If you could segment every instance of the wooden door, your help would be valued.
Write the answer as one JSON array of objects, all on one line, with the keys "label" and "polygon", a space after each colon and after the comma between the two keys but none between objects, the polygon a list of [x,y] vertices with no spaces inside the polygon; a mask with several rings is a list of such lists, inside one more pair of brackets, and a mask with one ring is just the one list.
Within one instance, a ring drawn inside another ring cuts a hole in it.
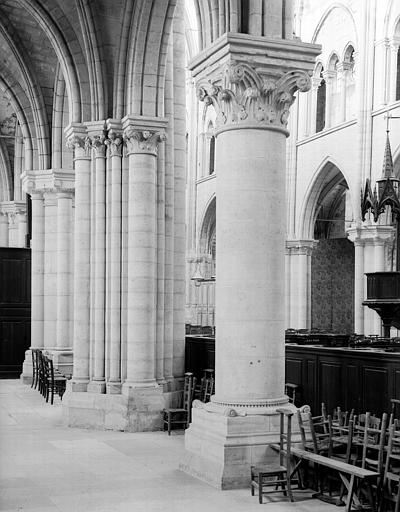
[{"label": "wooden door", "polygon": [[30,346],[31,324],[31,249],[15,248],[0,248],[0,378],[16,378],[21,375],[25,352]]}]

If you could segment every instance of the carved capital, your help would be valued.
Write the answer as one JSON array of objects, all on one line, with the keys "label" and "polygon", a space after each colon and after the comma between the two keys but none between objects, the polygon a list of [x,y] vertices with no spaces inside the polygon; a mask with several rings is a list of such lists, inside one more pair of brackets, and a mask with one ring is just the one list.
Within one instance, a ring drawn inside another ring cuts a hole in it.
[{"label": "carved capital", "polygon": [[116,131],[112,129],[111,128],[108,132],[108,137],[105,142],[106,145],[109,149],[109,153],[111,157],[116,156],[121,157],[122,155],[123,140],[123,136],[121,132]]},{"label": "carved capital", "polygon": [[103,130],[99,135],[92,135],[91,137],[87,137],[87,142],[94,151],[96,159],[97,158],[103,158],[105,157],[106,149],[106,134]]},{"label": "carved capital", "polygon": [[75,150],[75,157],[89,157],[91,148],[91,141],[90,137],[86,136],[85,137],[73,134],[67,138],[66,143],[67,147]]},{"label": "carved capital", "polygon": [[158,151],[158,144],[166,140],[166,135],[164,130],[139,129],[132,127],[127,127],[124,132],[124,139],[127,145],[128,153],[143,153],[152,154],[156,156]]},{"label": "carved capital", "polygon": [[262,127],[273,126],[277,128],[285,129],[288,122],[289,110],[294,100],[294,94],[297,90],[302,91],[308,91],[312,85],[309,74],[301,70],[295,70],[285,73],[278,79],[266,78],[262,76],[248,64],[231,62],[224,66],[222,73],[222,79],[200,83],[198,89],[198,98],[207,105],[213,105],[217,113],[216,125],[219,129],[229,125],[254,125]]}]

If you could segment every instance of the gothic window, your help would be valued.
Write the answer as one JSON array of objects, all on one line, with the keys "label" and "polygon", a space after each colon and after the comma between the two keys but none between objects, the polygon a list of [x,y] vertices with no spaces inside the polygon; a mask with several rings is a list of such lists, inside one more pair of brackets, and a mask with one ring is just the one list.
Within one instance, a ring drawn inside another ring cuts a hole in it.
[{"label": "gothic window", "polygon": [[345,66],[344,73],[346,73],[345,82],[345,116],[346,120],[353,118],[355,113],[354,105],[355,91],[355,68],[354,53],[354,49],[350,44],[345,52],[344,61]]},{"label": "gothic window", "polygon": [[316,133],[320,132],[324,129],[325,125],[325,120],[326,98],[326,85],[325,81],[322,76],[323,68],[321,68],[320,75],[321,81],[317,91],[317,95],[316,118]]}]

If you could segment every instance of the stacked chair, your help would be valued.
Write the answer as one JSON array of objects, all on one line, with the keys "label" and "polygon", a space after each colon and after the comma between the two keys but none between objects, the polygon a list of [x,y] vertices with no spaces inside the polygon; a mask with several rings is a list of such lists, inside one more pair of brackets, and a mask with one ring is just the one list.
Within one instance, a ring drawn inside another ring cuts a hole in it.
[{"label": "stacked chair", "polygon": [[[354,411],[342,412],[340,408],[336,408],[330,416],[322,403],[321,415],[313,416],[309,413],[305,414],[298,411],[298,416],[301,438],[302,449],[309,451],[372,471],[379,474],[378,479],[372,483],[367,480],[364,485],[360,486],[355,501],[357,508],[373,510],[381,512],[400,512],[400,423],[396,415],[396,408],[400,403],[399,399],[392,399],[393,408],[390,415],[384,413],[379,418],[368,412],[354,416]],[[328,487],[329,493],[324,501],[329,501],[331,497],[332,483],[337,482],[336,489],[340,493],[336,498],[336,504],[340,504],[344,493],[343,485],[340,487],[340,480],[331,474],[323,474],[322,469],[317,467],[314,471],[319,472],[318,477],[313,479],[320,493],[319,498]]]},{"label": "stacked chair", "polygon": [[39,349],[31,349],[32,355],[32,380],[31,387],[38,390],[46,400],[46,402],[50,401],[52,405],[54,402],[54,395],[58,394],[61,400],[66,388],[66,384],[67,378],[58,370],[54,368],[52,359],[48,357]]}]

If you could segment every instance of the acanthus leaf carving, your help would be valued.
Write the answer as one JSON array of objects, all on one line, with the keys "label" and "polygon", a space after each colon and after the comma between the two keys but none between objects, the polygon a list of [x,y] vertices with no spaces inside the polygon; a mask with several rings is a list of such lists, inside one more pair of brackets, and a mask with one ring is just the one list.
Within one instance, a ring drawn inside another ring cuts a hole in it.
[{"label": "acanthus leaf carving", "polygon": [[286,73],[277,80],[262,76],[248,64],[231,62],[225,66],[220,77],[214,82],[209,81],[200,83],[197,92],[198,98],[208,106],[213,104],[217,114],[216,122],[217,126],[244,123],[242,124],[270,125],[286,129],[291,106],[294,100],[294,93],[298,90],[303,92],[309,90],[311,86],[310,76],[302,70],[294,70]]},{"label": "acanthus leaf carving", "polygon": [[129,127],[124,132],[124,139],[128,148],[128,153],[149,153],[157,155],[159,143],[166,141],[166,135],[164,131]]},{"label": "acanthus leaf carving", "polygon": [[105,141],[106,146],[109,148],[111,157],[112,156],[122,156],[123,138],[122,133],[116,131],[112,129],[111,128],[108,132],[108,137]]}]

